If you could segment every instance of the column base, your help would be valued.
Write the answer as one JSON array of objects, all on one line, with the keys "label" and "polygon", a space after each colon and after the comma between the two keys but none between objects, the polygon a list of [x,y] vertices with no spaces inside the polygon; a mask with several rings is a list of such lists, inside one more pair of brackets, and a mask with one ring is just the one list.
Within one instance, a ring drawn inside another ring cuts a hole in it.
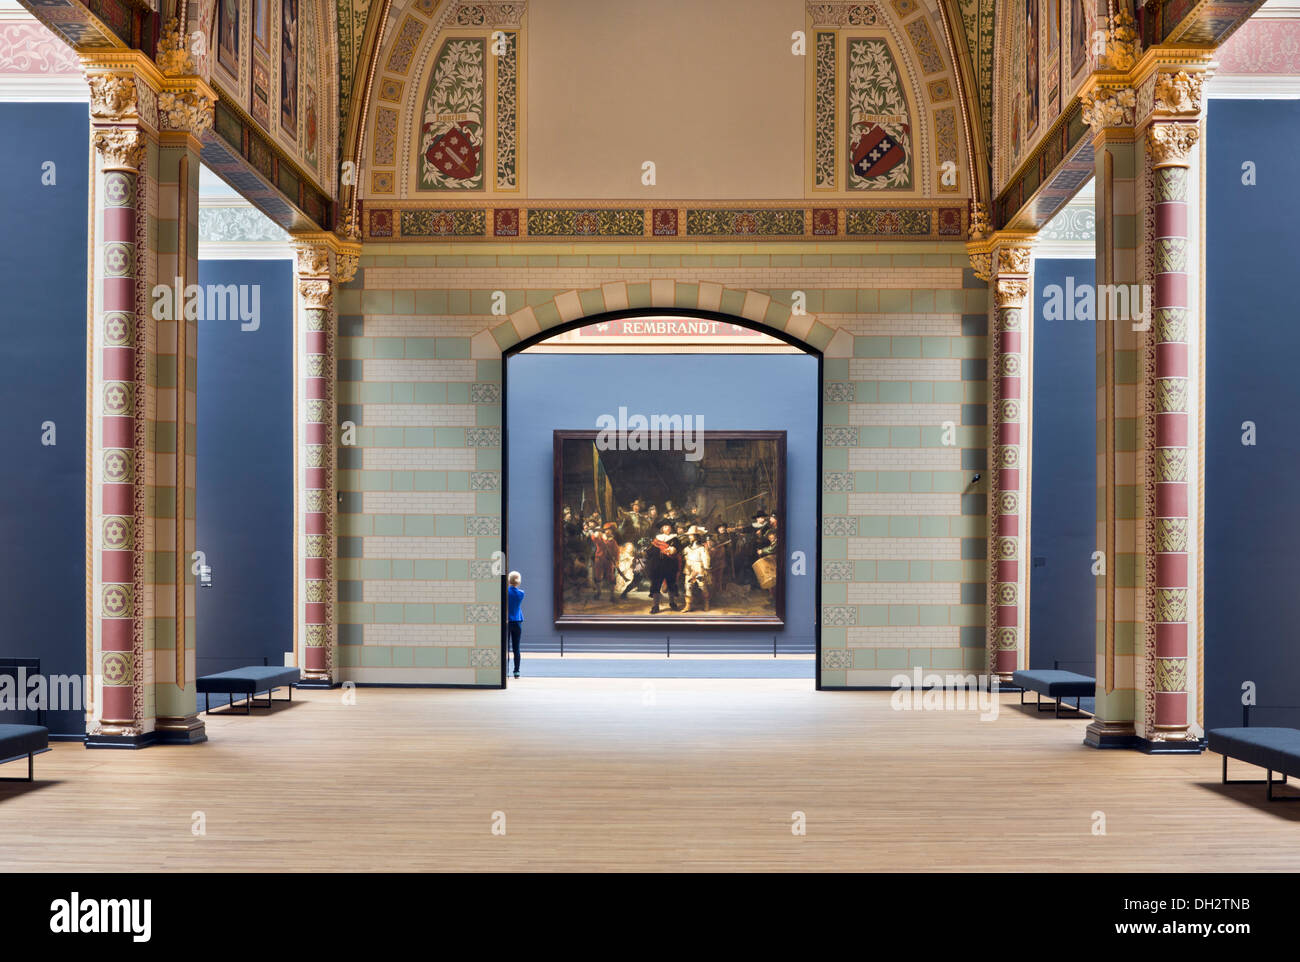
[{"label": "column base", "polygon": [[1083,744],[1098,749],[1132,749],[1137,747],[1137,736],[1132,722],[1108,722],[1095,718],[1087,727]]},{"label": "column base", "polygon": [[1206,746],[1203,740],[1190,737],[1176,740],[1153,740],[1135,736],[1135,748],[1144,753],[1153,755],[1168,754],[1177,754],[1181,755],[1192,754],[1198,755],[1203,753]]},{"label": "column base", "polygon": [[198,744],[208,741],[204,722],[194,714],[185,716],[161,717],[157,719],[155,730],[158,744]]},{"label": "column base", "polygon": [[84,746],[88,749],[138,749],[145,748],[158,743],[158,734],[152,731],[133,735],[121,735],[97,733],[88,733],[85,738]]},{"label": "column base", "polygon": [[314,677],[304,677],[294,684],[297,689],[313,689],[328,690],[339,686],[329,677],[312,678]]}]

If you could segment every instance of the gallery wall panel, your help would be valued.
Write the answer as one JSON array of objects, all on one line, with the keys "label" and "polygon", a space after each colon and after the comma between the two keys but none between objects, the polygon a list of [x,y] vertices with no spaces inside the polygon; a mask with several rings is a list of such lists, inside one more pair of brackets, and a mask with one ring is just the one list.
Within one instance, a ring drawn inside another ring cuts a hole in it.
[{"label": "gallery wall panel", "polygon": [[[493,552],[502,549],[502,352],[526,338],[574,320],[612,311],[705,310],[761,323],[823,353],[821,683],[827,687],[882,685],[910,667],[977,671],[984,665],[987,510],[985,490],[973,477],[987,468],[987,286],[972,275],[961,243],[756,244],[667,242],[650,246],[610,241],[545,245],[366,245],[358,276],[339,293],[339,418],[357,424],[356,444],[339,448],[339,517],[340,659],[344,677],[357,681],[493,685],[502,682],[501,578],[493,572]],[[379,588],[405,582],[402,597],[384,598]]]}]

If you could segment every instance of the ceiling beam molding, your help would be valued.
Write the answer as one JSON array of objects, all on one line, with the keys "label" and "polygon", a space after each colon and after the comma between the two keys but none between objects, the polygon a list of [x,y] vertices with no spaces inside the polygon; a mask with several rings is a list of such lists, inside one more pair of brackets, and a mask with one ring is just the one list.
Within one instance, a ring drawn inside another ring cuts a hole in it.
[{"label": "ceiling beam molding", "polygon": [[331,230],[335,225],[334,203],[282,150],[278,148],[240,108],[229,100],[221,99],[216,104],[212,129],[202,139],[202,161],[211,169],[274,222],[286,230]]},{"label": "ceiling beam molding", "polygon": [[[1083,118],[1083,95],[1092,88],[1126,78],[1129,86],[1137,85],[1163,64],[1210,59],[1216,49],[1263,5],[1264,0],[1201,0],[1188,11],[1186,0],[1154,0],[1142,7],[1138,31],[1145,49],[1140,56],[1092,74],[1066,104],[1042,140],[1014,172],[995,201],[992,219],[995,229],[1033,230],[1041,228],[1068,202],[1093,172],[1091,133]],[[1108,58],[1117,40],[1117,22],[1109,29]],[[1187,13],[1174,21],[1174,15],[1182,9]]]},{"label": "ceiling beam molding", "polygon": [[139,49],[152,57],[157,50],[159,16],[145,4],[113,0],[18,0],[32,15],[79,53],[114,50]]}]

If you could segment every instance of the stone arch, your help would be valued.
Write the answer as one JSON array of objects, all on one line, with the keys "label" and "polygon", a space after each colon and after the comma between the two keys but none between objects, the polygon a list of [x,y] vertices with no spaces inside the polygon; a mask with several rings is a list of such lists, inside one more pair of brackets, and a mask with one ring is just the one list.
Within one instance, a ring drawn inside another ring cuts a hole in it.
[{"label": "stone arch", "polygon": [[811,314],[795,314],[791,306],[774,299],[768,294],[709,282],[685,283],[669,279],[640,282],[615,281],[591,289],[566,291],[540,305],[525,307],[507,316],[503,321],[471,338],[471,356],[477,359],[494,359],[522,342],[547,331],[575,326],[576,322],[599,315],[640,310],[691,311],[730,315],[773,333],[814,354],[836,353],[846,357],[852,354],[852,335],[840,329],[833,330]]},{"label": "stone arch", "polygon": [[[841,328],[833,330],[811,314],[795,314],[790,305],[779,302],[766,293],[709,282],[685,283],[670,280],[655,280],[641,283],[611,282],[596,288],[566,291],[541,304],[517,310],[497,325],[480,332],[471,339],[471,358],[482,360],[503,359],[524,345],[604,317],[619,317],[659,311],[687,316],[730,317],[777,337],[821,360],[830,352],[849,357],[853,352],[853,336]],[[832,398],[828,394],[825,367],[819,363],[818,406],[818,431],[822,436],[818,451],[816,474],[818,480],[817,513],[811,567],[816,573],[814,642],[816,664],[815,687],[822,690],[828,672],[841,673],[852,664],[852,654],[845,646],[823,647],[823,587],[827,580],[823,568],[822,534],[826,527],[822,501],[823,453],[831,442],[823,426],[823,405]],[[508,464],[503,468],[500,537],[504,548],[508,513]],[[503,623],[500,658],[501,686],[506,686],[506,637]],[[506,399],[503,391],[499,399],[504,424]]]}]

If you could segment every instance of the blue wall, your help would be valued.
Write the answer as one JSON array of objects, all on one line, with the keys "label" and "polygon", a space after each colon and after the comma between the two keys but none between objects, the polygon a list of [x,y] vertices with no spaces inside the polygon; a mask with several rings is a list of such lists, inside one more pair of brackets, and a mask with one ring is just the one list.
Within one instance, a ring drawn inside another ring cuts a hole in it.
[{"label": "blue wall", "polygon": [[1054,284],[1068,295],[1070,278],[1074,288],[1095,283],[1094,260],[1037,259],[1034,268],[1034,295],[1032,485],[1030,524],[1030,668],[1051,668],[1058,660],[1062,669],[1092,674],[1090,667],[1095,665],[1095,580],[1091,570],[1096,537],[1095,443],[1096,397],[1095,321],[1075,318],[1068,309],[1063,319],[1049,320],[1044,317],[1045,291]]},{"label": "blue wall", "polygon": [[[0,637],[0,657],[40,658],[43,674],[85,674],[85,382],[87,307],[86,244],[88,183],[88,118],[86,104],[0,104],[0,129],[7,131],[0,153],[0,221],[8,235],[0,262],[0,320],[6,341],[0,355],[0,447],[5,453],[0,459],[0,610],[5,611],[6,629]],[[53,734],[81,734],[85,729],[80,710],[46,715]],[[57,444],[43,447],[41,424],[55,421]],[[55,185],[42,186],[42,163],[55,162]],[[31,722],[32,716],[0,713],[0,722]]]},{"label": "blue wall", "polygon": [[244,332],[238,320],[203,320],[198,323],[197,544],[212,569],[212,586],[197,588],[197,671],[202,674],[253,664],[283,665],[284,653],[292,649],[293,588],[292,367],[292,261],[200,261],[199,284],[260,284],[260,327]]},{"label": "blue wall", "polygon": [[[1300,103],[1293,101],[1210,101],[1207,125],[1207,337],[1205,687],[1207,727],[1241,724],[1241,682],[1256,682],[1260,706],[1300,706],[1300,561],[1300,503],[1295,494],[1300,478],[1300,435],[1295,422],[1300,403],[1300,327],[1296,312],[1297,253],[1300,249],[1300,192],[1296,186],[1295,159],[1300,153]],[[1261,711],[1253,724],[1300,726],[1300,711]],[[1242,445],[1242,422],[1253,421],[1257,428],[1257,445]],[[1256,186],[1242,185],[1242,163],[1256,164]]]},{"label": "blue wall", "polygon": [[[807,575],[787,579],[785,629],[776,633],[782,651],[797,645],[812,650],[816,579],[816,535],[818,363],[809,355],[589,355],[520,353],[507,358],[509,507],[508,565],[523,572],[527,594],[523,648],[559,646],[559,635],[553,624],[553,430],[595,428],[597,417],[626,406],[630,412],[703,414],[705,430],[787,430],[787,551],[802,550],[807,554]],[[701,642],[771,649],[772,630],[630,630],[617,631],[564,629],[566,648],[577,642],[640,642],[663,647],[665,634],[671,634],[674,648]]]}]

